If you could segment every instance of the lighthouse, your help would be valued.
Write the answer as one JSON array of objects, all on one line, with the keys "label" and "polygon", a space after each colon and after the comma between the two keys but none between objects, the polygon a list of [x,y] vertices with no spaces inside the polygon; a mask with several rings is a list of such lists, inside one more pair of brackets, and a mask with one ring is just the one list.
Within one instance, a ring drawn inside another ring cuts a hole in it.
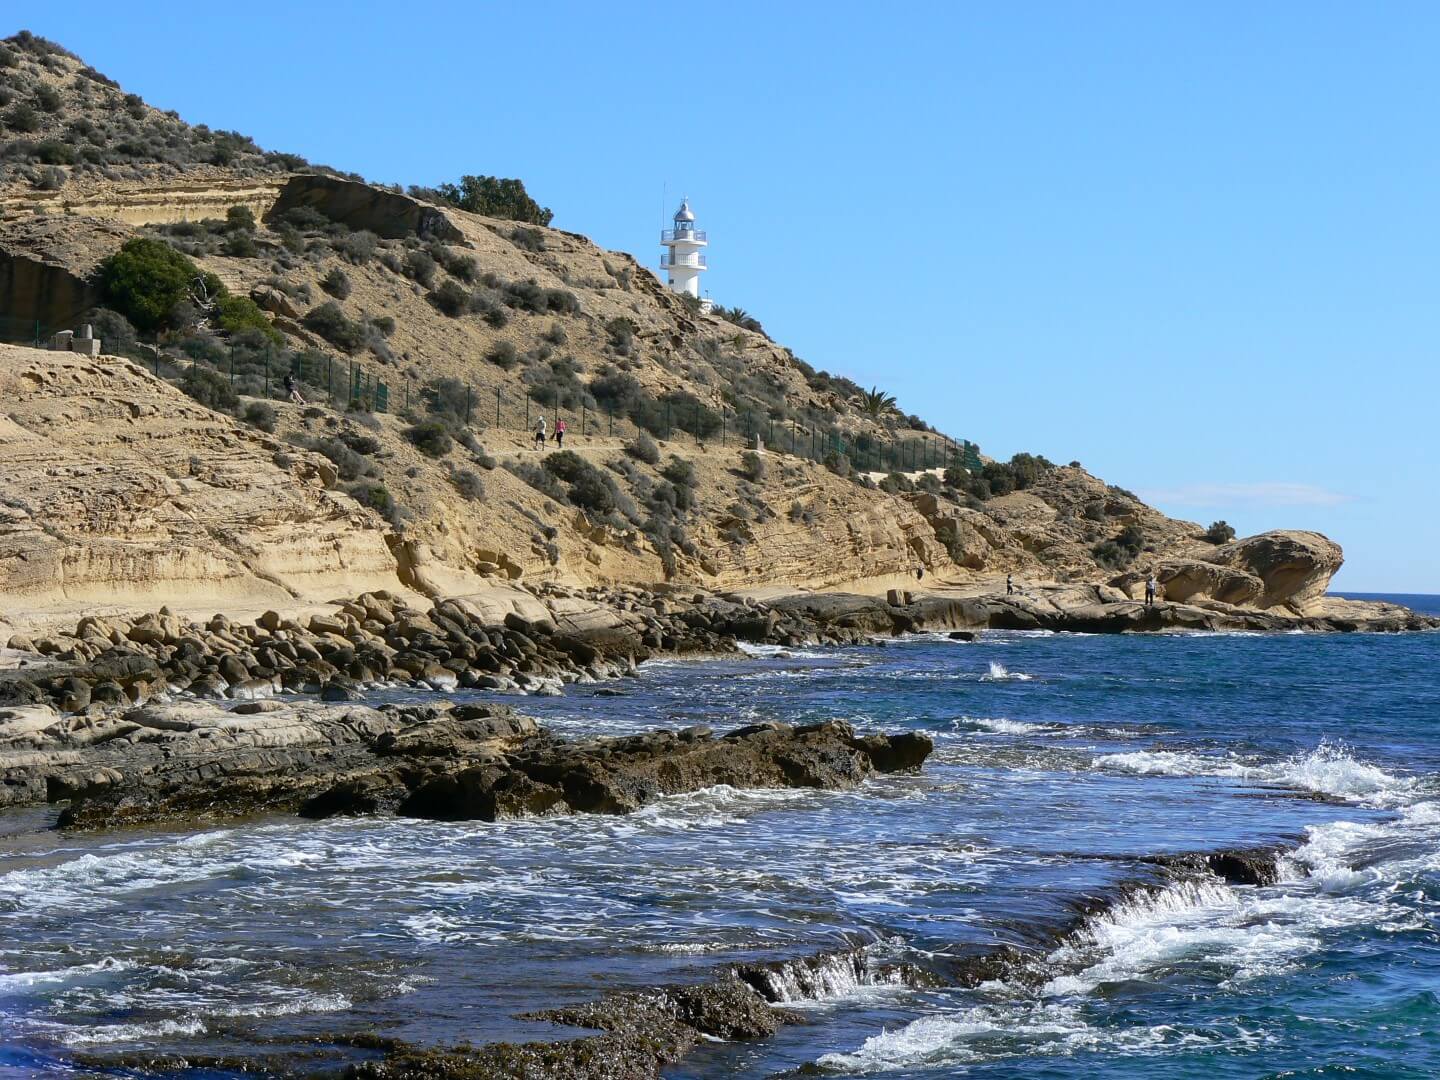
[{"label": "lighthouse", "polygon": [[708,268],[704,249],[708,242],[705,232],[695,229],[695,216],[686,199],[682,199],[682,204],[673,217],[674,228],[662,230],[661,243],[668,250],[661,256],[661,268],[667,271],[669,288],[675,293],[686,294],[699,300],[703,311],[709,311],[711,304],[708,298],[700,298],[699,275]]}]

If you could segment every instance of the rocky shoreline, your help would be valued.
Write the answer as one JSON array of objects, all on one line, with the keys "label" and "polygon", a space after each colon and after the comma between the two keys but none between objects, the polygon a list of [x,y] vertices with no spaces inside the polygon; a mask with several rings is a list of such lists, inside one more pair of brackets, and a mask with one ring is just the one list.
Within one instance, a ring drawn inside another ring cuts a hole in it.
[{"label": "rocky shoreline", "polygon": [[[882,959],[871,944],[832,948],[787,960],[727,965],[707,981],[614,992],[596,1000],[523,1014],[519,1018],[591,1033],[545,1041],[491,1043],[478,1046],[428,1047],[374,1034],[340,1033],[315,1037],[297,1051],[182,1058],[144,1054],[84,1055],[81,1063],[107,1069],[138,1068],[177,1074],[221,1068],[308,1080],[497,1080],[519,1076],[555,1080],[641,1080],[660,1077],[662,1067],[679,1061],[705,1041],[741,1041],[770,1037],[788,1024],[807,1023],[804,1015],[788,1007],[797,1001],[834,996],[863,986],[902,985],[918,988],[973,987],[998,978],[1036,985],[1065,972],[1043,962],[1065,944],[1083,941],[1098,921],[1120,906],[1158,901],[1168,891],[1218,883],[1241,887],[1273,884],[1279,877],[1279,862],[1296,844],[1287,842],[1256,848],[1214,850],[1134,857],[1136,876],[1098,894],[1076,897],[1068,916],[1051,925],[1029,927],[1024,944],[1002,943],[961,956],[933,957],[922,963]],[[299,1068],[293,1062],[301,1056],[313,1062]]]},{"label": "rocky shoreline", "polygon": [[[742,644],[852,644],[905,633],[948,632],[959,638],[990,629],[1110,632],[1185,630],[1393,631],[1433,629],[1440,621],[1387,605],[1349,605],[1347,617],[1301,617],[1211,603],[1144,605],[1107,586],[1050,586],[1013,595],[965,597],[892,591],[886,598],[840,593],[804,593],[769,600],[695,592],[656,594],[634,589],[510,588],[488,597],[444,600],[423,611],[393,593],[369,592],[302,621],[270,611],[248,624],[217,615],[202,625],[163,611],[135,618],[82,618],[71,635],[9,640],[16,666],[0,671],[0,807],[70,801],[67,825],[280,808],[318,813],[390,810],[422,816],[486,817],[524,810],[626,808],[634,794],[590,798],[575,791],[469,790],[441,796],[433,777],[547,737],[528,720],[491,706],[367,708],[359,703],[369,689],[403,684],[443,692],[464,689],[557,694],[563,684],[619,678],[654,656],[734,655]],[[773,785],[778,778],[756,767],[757,783]],[[679,747],[698,735],[664,735]],[[282,692],[316,696],[280,702]],[[393,764],[424,759],[428,769]],[[750,783],[741,776],[709,783]]]}]

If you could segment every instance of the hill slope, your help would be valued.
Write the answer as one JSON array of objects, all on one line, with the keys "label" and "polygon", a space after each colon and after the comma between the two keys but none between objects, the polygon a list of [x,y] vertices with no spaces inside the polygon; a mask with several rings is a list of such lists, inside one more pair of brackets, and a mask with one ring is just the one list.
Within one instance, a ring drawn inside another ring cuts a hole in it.
[{"label": "hill slope", "polygon": [[[1154,568],[1184,597],[1302,610],[1315,602],[1341,560],[1337,546],[1305,533],[1267,545],[1225,545],[1083,472],[1024,455],[1007,464],[979,460],[973,447],[896,412],[848,380],[817,371],[754,327],[699,312],[628,255],[603,250],[577,234],[484,216],[321,170],[149,108],[56,46],[18,35],[0,56],[6,138],[0,185],[0,317],[10,340],[34,340],[89,320],[115,359],[96,362],[28,349],[0,350],[0,381],[9,387],[0,432],[37,464],[0,478],[0,495],[15,508],[0,595],[36,604],[133,603],[178,593],[259,599],[271,589],[294,600],[373,587],[384,577],[431,596],[461,594],[497,580],[545,578],[572,583],[688,583],[716,589],[764,586],[882,588],[912,580],[917,567],[958,588],[1013,573],[1035,580],[1133,583]],[[175,260],[189,286],[148,318],[106,269],[119,250]],[[126,513],[87,517],[59,476],[86,471],[136,478],[108,495]],[[528,433],[539,415],[568,424],[567,453],[536,453]],[[110,549],[139,553],[123,573],[93,565]],[[179,537],[190,554],[165,562],[159,552]],[[288,371],[307,402],[289,402],[281,384]]]}]

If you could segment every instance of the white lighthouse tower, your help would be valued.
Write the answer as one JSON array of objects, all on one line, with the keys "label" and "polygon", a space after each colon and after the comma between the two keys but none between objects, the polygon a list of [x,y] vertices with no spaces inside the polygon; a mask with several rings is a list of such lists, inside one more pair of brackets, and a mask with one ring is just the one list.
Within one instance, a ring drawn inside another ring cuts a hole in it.
[{"label": "white lighthouse tower", "polygon": [[706,298],[701,298],[699,284],[700,274],[708,268],[704,249],[708,243],[706,233],[695,228],[695,216],[686,199],[682,199],[682,203],[674,216],[674,228],[662,231],[661,244],[668,249],[661,259],[661,268],[667,271],[669,288],[676,293],[687,294],[699,300],[703,311],[709,312],[712,303]]}]

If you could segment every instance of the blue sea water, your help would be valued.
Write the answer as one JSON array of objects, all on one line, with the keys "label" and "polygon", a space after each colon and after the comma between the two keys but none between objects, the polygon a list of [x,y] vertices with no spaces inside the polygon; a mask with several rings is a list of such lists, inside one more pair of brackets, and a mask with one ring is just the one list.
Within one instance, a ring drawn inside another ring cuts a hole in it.
[{"label": "blue sea water", "polygon": [[[255,1035],[296,1037],[360,1029],[437,1043],[574,1036],[515,1014],[626,987],[705,978],[729,961],[793,957],[848,943],[932,968],[1001,942],[1028,950],[1025,970],[969,989],[857,984],[839,970],[821,993],[792,1002],[811,1020],[758,1043],[706,1043],[667,1076],[1122,1077],[1429,1077],[1440,1071],[1440,634],[1104,636],[990,633],[969,644],[931,635],[850,649],[760,650],[747,660],[645,664],[638,679],[513,702],[556,728],[578,733],[841,717],[861,728],[930,731],[938,748],[920,775],[878,778],[853,793],[708,791],[665,800],[629,818],[573,817],[483,825],[369,819],[315,824],[277,817],[189,833],[157,830],[70,836],[44,831],[48,812],[0,814],[0,1076],[98,1075],[74,1063],[77,1052],[255,1052]],[[1045,931],[1074,921],[1077,904],[1155,875],[1146,855],[1276,843],[1290,846],[1279,884],[1256,888],[1200,879],[1134,898],[1057,941]]]}]

